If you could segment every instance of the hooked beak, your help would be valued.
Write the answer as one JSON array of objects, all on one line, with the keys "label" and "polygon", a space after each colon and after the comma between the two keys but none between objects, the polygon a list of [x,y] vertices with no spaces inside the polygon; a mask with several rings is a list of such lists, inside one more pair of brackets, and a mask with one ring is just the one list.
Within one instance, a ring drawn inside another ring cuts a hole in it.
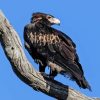
[{"label": "hooked beak", "polygon": [[53,18],[53,23],[56,24],[60,25],[60,20],[56,18]]},{"label": "hooked beak", "polygon": [[51,18],[47,20],[51,21],[50,22],[50,23],[60,25],[60,20],[56,18]]}]

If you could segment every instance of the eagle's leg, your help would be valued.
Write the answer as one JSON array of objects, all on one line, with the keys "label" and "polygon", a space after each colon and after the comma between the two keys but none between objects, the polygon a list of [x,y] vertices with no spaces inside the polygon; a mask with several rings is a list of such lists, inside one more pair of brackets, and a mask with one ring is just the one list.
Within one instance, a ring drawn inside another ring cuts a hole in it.
[{"label": "eagle's leg", "polygon": [[46,66],[44,65],[39,64],[39,72],[45,72],[45,70]]},{"label": "eagle's leg", "polygon": [[39,72],[40,72],[42,76],[49,77],[49,75],[45,73],[45,71],[46,65],[43,65],[39,64]]},{"label": "eagle's leg", "polygon": [[50,69],[50,72],[49,79],[50,77],[53,81],[56,75],[57,76],[58,73],[57,70],[54,70]]}]

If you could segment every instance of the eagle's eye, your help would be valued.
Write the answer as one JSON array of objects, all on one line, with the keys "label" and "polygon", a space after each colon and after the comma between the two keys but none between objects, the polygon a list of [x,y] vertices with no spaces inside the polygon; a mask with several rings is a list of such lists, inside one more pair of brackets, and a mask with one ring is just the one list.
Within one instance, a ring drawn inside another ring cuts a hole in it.
[{"label": "eagle's eye", "polygon": [[52,16],[47,16],[47,20],[48,19],[52,18]]}]

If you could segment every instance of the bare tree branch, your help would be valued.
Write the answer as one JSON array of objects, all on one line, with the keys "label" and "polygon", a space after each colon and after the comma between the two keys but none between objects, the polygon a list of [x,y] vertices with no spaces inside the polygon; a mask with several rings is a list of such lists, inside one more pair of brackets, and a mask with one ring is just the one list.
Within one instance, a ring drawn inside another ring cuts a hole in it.
[{"label": "bare tree branch", "polygon": [[10,24],[8,20],[6,18],[0,10],[0,41],[6,56],[7,56],[8,59],[12,66],[13,71],[14,71],[19,78],[28,85],[32,87],[35,90],[40,91],[48,95],[58,99],[61,100],[100,100],[100,99],[95,98],[91,98],[84,95],[71,88],[56,81],[51,81],[47,76],[43,76],[33,68],[29,61],[27,59],[22,48],[22,45],[17,33],[16,32]]}]

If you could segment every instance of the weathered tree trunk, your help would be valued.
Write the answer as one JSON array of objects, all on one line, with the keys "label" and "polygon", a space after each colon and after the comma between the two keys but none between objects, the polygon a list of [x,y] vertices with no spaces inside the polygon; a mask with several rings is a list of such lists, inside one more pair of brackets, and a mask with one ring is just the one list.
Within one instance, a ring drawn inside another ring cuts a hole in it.
[{"label": "weathered tree trunk", "polygon": [[17,33],[16,32],[10,24],[8,20],[6,18],[0,10],[0,41],[6,56],[7,56],[8,59],[11,64],[14,71],[19,78],[24,82],[30,86],[35,90],[41,91],[42,92],[48,95],[58,99],[61,100],[100,100],[100,99],[95,98],[91,98],[84,95],[71,88],[56,81],[51,81],[48,77],[44,76],[42,76],[39,72],[35,71],[35,70],[27,59],[22,48],[22,45]]}]

